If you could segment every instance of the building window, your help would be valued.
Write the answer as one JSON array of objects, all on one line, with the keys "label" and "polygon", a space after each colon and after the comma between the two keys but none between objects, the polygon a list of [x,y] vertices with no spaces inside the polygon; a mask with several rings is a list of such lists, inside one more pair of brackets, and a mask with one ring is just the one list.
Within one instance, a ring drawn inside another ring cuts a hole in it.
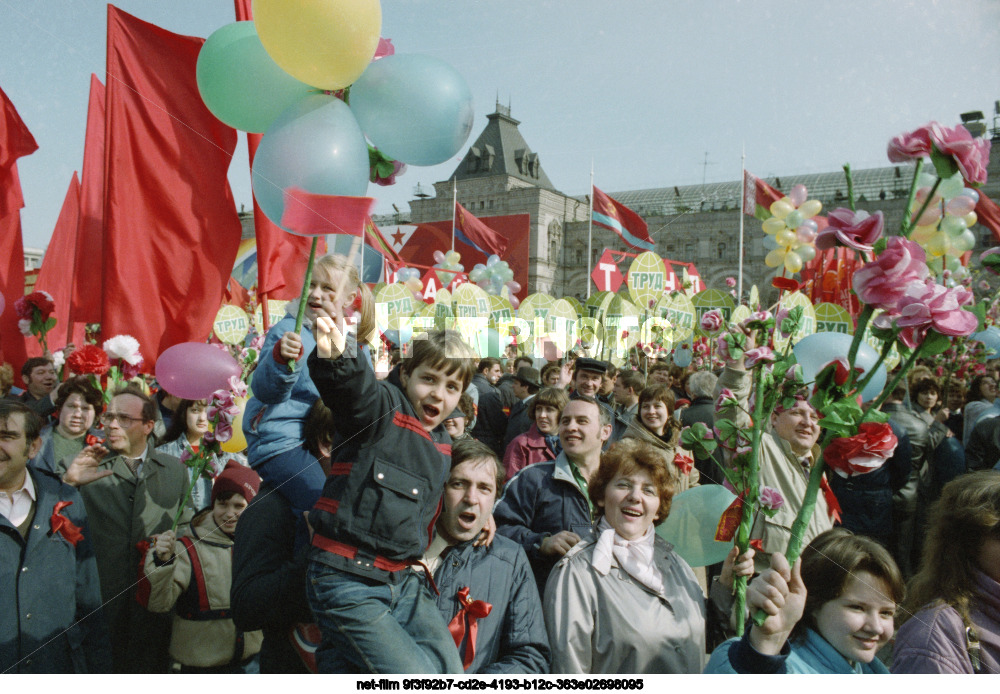
[{"label": "building window", "polygon": [[479,204],[479,208],[480,210],[484,210],[485,208],[485,202],[481,200]]},{"label": "building window", "polygon": [[717,259],[721,260],[725,259],[726,253],[726,243],[720,242],[717,246]]},{"label": "building window", "polygon": [[690,242],[685,244],[685,260],[689,261],[695,258],[695,244]]},{"label": "building window", "polygon": [[492,199],[488,201],[487,205],[488,209],[493,209],[494,203],[494,202]]}]

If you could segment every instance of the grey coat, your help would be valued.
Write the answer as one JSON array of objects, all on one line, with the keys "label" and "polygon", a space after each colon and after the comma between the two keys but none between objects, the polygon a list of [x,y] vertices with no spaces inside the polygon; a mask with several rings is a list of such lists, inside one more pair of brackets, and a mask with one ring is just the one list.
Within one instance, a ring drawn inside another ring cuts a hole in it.
[{"label": "grey coat", "polygon": [[595,542],[581,542],[571,549],[553,569],[545,589],[544,612],[551,647],[553,673],[686,673],[700,673],[705,649],[705,598],[691,568],[672,549],[671,545],[658,536],[655,540],[655,561],[663,577],[664,589],[659,595],[637,582],[614,562],[606,575],[602,575],[592,565]]}]

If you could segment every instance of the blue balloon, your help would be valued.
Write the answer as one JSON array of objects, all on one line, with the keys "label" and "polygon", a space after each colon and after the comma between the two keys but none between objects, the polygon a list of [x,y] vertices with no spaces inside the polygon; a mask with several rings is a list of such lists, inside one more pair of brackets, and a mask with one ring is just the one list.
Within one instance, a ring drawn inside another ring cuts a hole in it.
[{"label": "blue balloon", "polygon": [[675,365],[682,368],[689,366],[692,360],[693,356],[691,349],[683,346],[678,346],[673,351],[672,358]]},{"label": "blue balloon", "polygon": [[349,107],[341,100],[326,94],[314,94],[304,98],[283,112],[268,129],[262,138],[252,166],[252,187],[255,197],[267,217],[279,227],[284,210],[284,191],[292,186],[317,194],[348,196],[363,196],[367,190],[369,177],[369,161],[367,143]]},{"label": "blue balloon", "polygon": [[372,63],[351,87],[350,105],[363,131],[375,146],[387,156],[411,165],[434,165],[445,161],[457,153],[467,140],[472,130],[474,114],[471,91],[462,76],[452,67],[439,59],[423,55],[397,55],[384,57]]},{"label": "blue balloon", "polygon": [[674,546],[674,550],[692,567],[706,566],[723,561],[733,546],[734,541],[722,542],[715,541],[715,532],[722,514],[737,497],[722,485],[710,484],[692,488],[674,497],[669,514],[665,522],[656,528],[656,533]]},{"label": "blue balloon", "polygon": [[[846,360],[854,336],[835,332],[822,332],[807,336],[793,346],[793,352],[797,361],[802,367],[804,383],[812,383],[822,368],[840,356]],[[874,376],[861,393],[862,401],[867,402],[872,400],[880,394],[886,383],[886,370],[884,364],[879,367]],[[855,366],[862,368],[864,374],[878,361],[878,352],[863,340],[859,346]]]},{"label": "blue balloon", "polygon": [[987,355],[995,354],[1000,351],[1000,329],[995,326],[988,326],[985,330],[972,334],[970,338],[982,342],[987,351]]}]

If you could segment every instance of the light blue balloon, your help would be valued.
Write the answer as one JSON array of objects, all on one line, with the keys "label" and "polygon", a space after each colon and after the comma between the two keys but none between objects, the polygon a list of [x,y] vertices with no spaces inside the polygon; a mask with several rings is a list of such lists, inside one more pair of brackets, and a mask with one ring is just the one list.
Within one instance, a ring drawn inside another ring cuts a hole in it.
[{"label": "light blue balloon", "polygon": [[692,488],[674,497],[669,514],[665,522],[656,528],[656,533],[674,546],[674,550],[692,567],[706,566],[724,561],[735,541],[721,542],[715,541],[715,533],[721,516],[737,497],[722,485],[710,484]]},{"label": "light blue balloon", "polygon": [[989,326],[984,330],[970,335],[971,339],[977,340],[983,343],[989,356],[1000,352],[1000,329],[995,326]]},{"label": "light blue balloon", "polygon": [[471,92],[463,77],[449,64],[431,56],[398,54],[384,57],[372,63],[351,87],[350,105],[362,129],[374,145],[387,156],[411,165],[434,165],[445,161],[457,153],[467,140],[472,130],[474,114]]},{"label": "light blue balloon", "polygon": [[[804,383],[812,383],[821,369],[838,357],[847,358],[854,336],[833,332],[822,332],[807,336],[793,346],[793,352],[797,361],[802,367]],[[879,367],[872,379],[861,393],[863,402],[871,401],[880,394],[886,383],[886,371],[884,364]],[[862,368],[864,374],[878,361],[878,352],[863,340],[859,346],[855,366]]]},{"label": "light blue balloon", "polygon": [[282,112],[315,89],[291,76],[276,64],[261,44],[253,21],[242,21],[223,26],[210,35],[199,52],[196,69],[196,79],[202,99],[211,112],[224,123],[238,129],[253,133],[264,133]]},{"label": "light blue balloon", "polygon": [[368,189],[369,163],[367,144],[350,108],[341,100],[326,94],[308,95],[282,113],[263,136],[252,165],[252,187],[255,197],[268,218],[279,226],[284,210],[284,191],[292,186],[315,194],[350,196],[363,196]]},{"label": "light blue balloon", "polygon": [[672,357],[674,364],[679,367],[684,368],[690,365],[693,357],[692,349],[680,346],[674,349]]}]

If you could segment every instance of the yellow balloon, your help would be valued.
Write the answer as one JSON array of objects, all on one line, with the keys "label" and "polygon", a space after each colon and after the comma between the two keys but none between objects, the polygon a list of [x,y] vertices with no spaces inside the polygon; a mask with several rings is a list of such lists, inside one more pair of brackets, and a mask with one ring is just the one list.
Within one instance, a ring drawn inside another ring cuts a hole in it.
[{"label": "yellow balloon", "polygon": [[360,77],[370,62],[377,48],[381,29],[381,9],[379,0],[254,0],[252,7],[256,30],[262,44],[272,59],[283,69],[297,79],[315,87],[330,90],[347,87]]},{"label": "yellow balloon", "polygon": [[961,218],[966,222],[966,228],[971,227],[976,224],[978,219],[977,215],[974,211],[970,211],[965,215]]},{"label": "yellow balloon", "polygon": [[769,235],[773,235],[786,228],[786,226],[783,220],[776,217],[771,217],[764,221],[762,225],[763,231]]},{"label": "yellow balloon", "polygon": [[933,236],[937,231],[936,226],[916,226],[911,233],[910,239],[915,242],[922,245],[926,244]]},{"label": "yellow balloon", "polygon": [[243,451],[247,448],[247,442],[242,427],[245,408],[248,398],[241,397],[237,397],[233,399],[240,409],[240,413],[234,419],[232,426],[233,431],[232,436],[229,440],[220,444],[222,450],[229,453],[239,453]]},{"label": "yellow balloon", "polygon": [[927,243],[925,247],[928,253],[935,257],[939,257],[945,254],[950,246],[950,242],[947,236],[944,232],[936,232]]},{"label": "yellow balloon", "polygon": [[802,269],[803,263],[801,258],[796,252],[788,252],[784,259],[784,265],[787,271],[794,274],[798,272]]},{"label": "yellow balloon", "polygon": [[772,215],[773,215],[779,219],[783,219],[795,208],[784,198],[772,203],[769,209]]},{"label": "yellow balloon", "polygon": [[775,236],[775,241],[781,246],[788,247],[797,241],[795,232],[786,228],[779,232]]},{"label": "yellow balloon", "polygon": [[799,210],[806,219],[813,217],[819,214],[822,209],[822,203],[818,200],[812,199],[814,200],[808,200],[799,207]]},{"label": "yellow balloon", "polygon": [[780,266],[784,261],[786,253],[786,249],[782,248],[778,248],[770,251],[765,258],[765,264],[769,267],[775,268]]}]

